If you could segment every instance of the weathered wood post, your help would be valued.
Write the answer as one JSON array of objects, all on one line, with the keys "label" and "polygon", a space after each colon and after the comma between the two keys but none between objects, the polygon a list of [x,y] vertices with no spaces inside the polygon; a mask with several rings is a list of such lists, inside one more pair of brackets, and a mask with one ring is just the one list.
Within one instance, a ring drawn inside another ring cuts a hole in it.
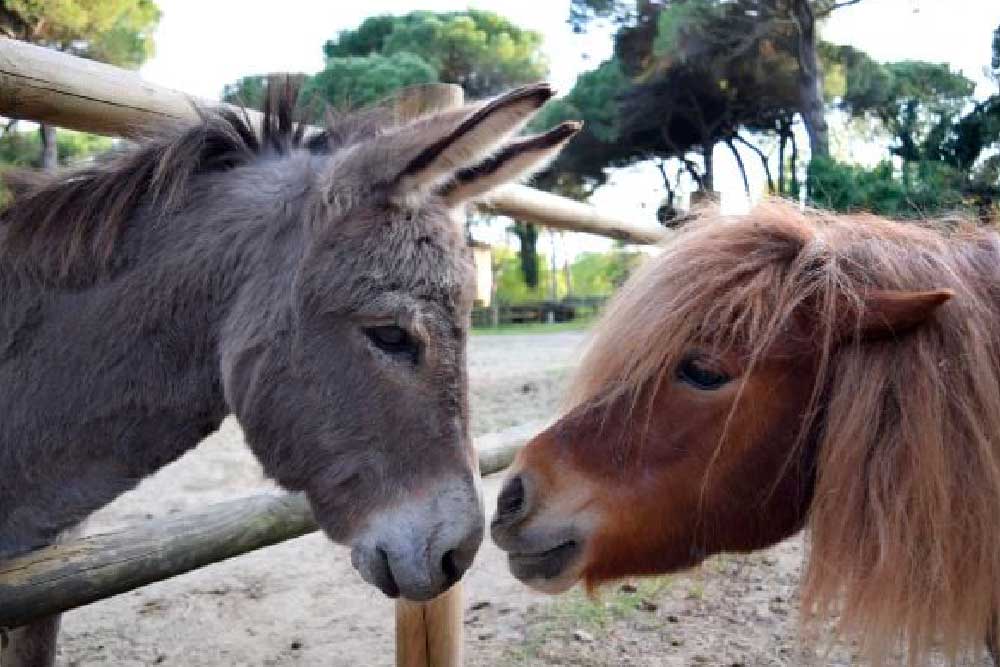
[{"label": "weathered wood post", "polygon": [[[463,601],[462,582],[458,582],[444,594],[428,602],[422,603],[399,600],[396,604],[396,667],[457,667],[462,664],[463,636]],[[460,106],[464,100],[463,90],[459,86],[451,84],[430,84],[404,89],[394,100],[397,119],[407,120],[429,112],[443,110]]]}]

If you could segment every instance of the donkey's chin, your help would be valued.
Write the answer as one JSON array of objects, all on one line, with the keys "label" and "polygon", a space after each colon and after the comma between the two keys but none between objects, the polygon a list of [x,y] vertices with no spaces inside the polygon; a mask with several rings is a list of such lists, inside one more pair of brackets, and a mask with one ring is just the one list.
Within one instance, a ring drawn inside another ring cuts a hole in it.
[{"label": "donkey's chin", "polygon": [[511,573],[518,579],[530,587],[543,593],[554,594],[562,593],[572,587],[581,578],[584,562],[584,552],[582,543],[577,540],[568,540],[541,551],[529,553],[519,552],[508,553],[508,563]]}]

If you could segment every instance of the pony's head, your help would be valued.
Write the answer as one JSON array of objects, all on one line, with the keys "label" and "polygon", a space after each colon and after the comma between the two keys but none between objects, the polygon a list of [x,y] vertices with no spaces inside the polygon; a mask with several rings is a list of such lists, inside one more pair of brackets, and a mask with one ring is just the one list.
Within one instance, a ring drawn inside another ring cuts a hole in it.
[{"label": "pony's head", "polygon": [[[332,152],[292,150],[282,159],[302,162],[310,179],[300,185],[301,209],[300,243],[290,243],[289,274],[279,277],[264,269],[260,281],[289,281],[279,304],[262,303],[255,295],[274,291],[270,284],[249,286],[227,322],[221,352],[226,396],[266,470],[286,488],[306,491],[319,524],[334,540],[352,545],[352,561],[365,579],[389,595],[426,600],[449,588],[470,565],[482,539],[483,519],[476,458],[470,437],[465,353],[474,285],[471,256],[457,214],[468,201],[536,167],[556,154],[579,127],[569,122],[539,136],[511,138],[552,94],[546,84],[522,88],[485,103],[439,113],[399,126],[386,126],[339,144]],[[285,243],[276,229],[274,244]]]},{"label": "pony's head", "polygon": [[868,218],[839,218],[800,213],[786,204],[765,204],[746,217],[728,220],[709,215],[684,230],[626,284],[601,321],[575,379],[568,413],[521,451],[500,496],[492,530],[516,577],[541,590],[558,592],[583,579],[590,587],[621,576],[663,573],[695,565],[709,555],[725,551],[744,552],[768,546],[810,524],[812,540],[805,592],[807,610],[830,611],[833,600],[843,600],[844,621],[862,632],[875,653],[902,635],[919,655],[939,634],[954,648],[985,638],[991,610],[1000,602],[1000,448],[1000,401],[996,315],[997,243],[992,236],[958,230],[948,238],[937,230]]}]

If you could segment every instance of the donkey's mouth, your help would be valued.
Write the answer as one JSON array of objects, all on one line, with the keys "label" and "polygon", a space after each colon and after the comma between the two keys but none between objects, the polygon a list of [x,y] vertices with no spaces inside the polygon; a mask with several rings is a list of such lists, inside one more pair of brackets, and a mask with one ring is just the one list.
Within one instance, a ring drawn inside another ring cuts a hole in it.
[{"label": "donkey's mouth", "polygon": [[544,551],[530,553],[518,552],[512,552],[508,554],[509,567],[513,575],[525,583],[541,588],[550,588],[544,584],[562,578],[582,554],[582,544],[576,540],[568,540]]}]

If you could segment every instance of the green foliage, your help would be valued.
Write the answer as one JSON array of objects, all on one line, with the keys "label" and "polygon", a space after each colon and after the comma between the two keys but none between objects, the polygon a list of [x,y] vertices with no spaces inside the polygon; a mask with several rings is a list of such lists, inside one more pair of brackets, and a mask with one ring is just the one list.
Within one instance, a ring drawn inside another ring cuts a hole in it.
[{"label": "green foliage", "polygon": [[[153,0],[4,0],[0,5],[0,28],[4,34],[81,57],[125,67],[137,67],[153,54],[153,33],[159,21],[160,11]],[[24,140],[8,131],[0,140],[3,144],[0,160],[8,164],[29,164],[51,168],[51,164],[41,165],[42,145],[36,133],[33,138]],[[98,142],[56,131],[57,162],[63,162],[78,154],[84,154]]]},{"label": "green foliage", "polygon": [[894,139],[891,151],[908,162],[942,160],[955,125],[963,112],[972,102],[974,83],[960,73],[952,71],[947,64],[918,61],[907,61],[879,64],[852,47],[824,45],[823,54],[830,67],[843,82],[841,90],[831,91],[839,106],[853,115],[874,117]]},{"label": "green foliage", "polygon": [[354,108],[366,105],[387,97],[394,91],[405,86],[435,82],[438,78],[435,70],[418,55],[403,52],[389,55],[374,54],[366,56],[335,57],[328,59],[325,69],[308,80],[303,90],[303,95],[307,100],[316,95],[336,108]]},{"label": "green foliage", "polygon": [[355,56],[363,56],[382,52],[386,38],[392,34],[397,24],[404,19],[391,15],[380,15],[366,18],[357,29],[341,31],[335,39],[327,41],[322,48],[327,58]]},{"label": "green foliage", "polygon": [[[572,293],[576,296],[610,296],[639,265],[646,256],[640,252],[615,249],[604,253],[590,252],[581,253],[570,266],[570,275],[572,283]],[[550,296],[551,276],[551,264],[545,255],[537,256],[538,283],[530,288],[523,279],[520,257],[512,251],[499,247],[494,249],[494,261],[498,263],[496,294],[499,302],[508,304],[548,300]],[[560,269],[556,276],[557,298],[562,298],[569,292],[564,271]]]},{"label": "green foliage", "polygon": [[264,105],[264,96],[267,80],[267,75],[251,75],[242,77],[235,82],[224,86],[221,97],[222,101],[255,109],[262,109]]},{"label": "green foliage", "polygon": [[469,97],[481,97],[491,95],[517,84],[539,80],[547,74],[547,65],[541,53],[541,34],[522,29],[496,13],[471,9],[466,11],[439,13],[416,11],[403,16],[377,16],[366,19],[357,29],[342,32],[324,45],[324,51],[328,58],[365,57],[375,54],[394,56],[409,54],[416,56],[433,69],[437,80],[461,85]]},{"label": "green foliage", "polygon": [[619,143],[621,121],[618,100],[630,84],[617,59],[611,59],[601,64],[597,69],[580,75],[570,93],[547,104],[533,120],[532,129],[539,131],[550,128],[565,120],[584,120],[583,130],[562,153],[554,168],[541,175],[537,182],[540,187],[577,199],[585,199],[594,189],[606,180],[605,168],[628,162],[634,155]]},{"label": "green foliage", "polygon": [[973,98],[974,85],[971,81],[945,64],[909,61],[880,64],[852,47],[826,45],[823,52],[830,70],[838,73],[843,85],[833,96],[835,103],[856,117],[872,118],[894,139],[889,151],[903,160],[902,173],[894,178],[885,164],[871,171],[830,163],[813,164],[814,181],[810,183],[812,197],[839,210],[866,209],[889,215],[908,217],[965,206],[973,206],[985,213],[1000,196],[1000,181],[992,174],[989,153],[1000,146],[1000,94],[977,103]]},{"label": "green foliage", "polygon": [[0,23],[8,33],[26,41],[67,52],[78,56],[126,67],[137,67],[153,53],[153,33],[160,17],[160,11],[153,0],[5,0],[0,8]]},{"label": "green foliage", "polygon": [[691,56],[687,43],[693,35],[703,34],[710,28],[712,23],[724,19],[725,7],[708,0],[691,0],[691,1],[671,4],[665,7],[656,17],[657,27],[652,46],[652,54],[657,58],[671,58],[676,56],[684,60]]},{"label": "green foliage", "polygon": [[574,293],[587,296],[601,296],[610,295],[620,287],[641,262],[645,255],[639,252],[631,252],[618,249],[602,253],[590,252],[581,253],[570,267]]},{"label": "green foliage", "polygon": [[[582,75],[566,99],[542,115],[546,124],[574,116],[585,120],[584,130],[563,152],[551,171],[561,176],[545,176],[540,183],[550,189],[585,193],[604,182],[604,169],[655,158],[684,160],[699,188],[713,189],[712,155],[716,144],[742,140],[741,132],[777,133],[789,137],[793,116],[801,103],[797,49],[800,43],[794,25],[777,6],[757,0],[695,0],[628,3],[574,0],[571,13],[587,21],[608,17],[620,25],[615,37],[615,56],[593,72]],[[670,200],[672,186],[665,182]]]},{"label": "green foliage", "polygon": [[515,222],[510,229],[518,237],[520,245],[519,255],[521,272],[526,288],[533,290],[539,288],[539,259],[537,251],[538,228],[533,224],[521,222]]},{"label": "green foliage", "polygon": [[993,33],[992,46],[991,70],[994,80],[1000,83],[1000,27],[999,25]]},{"label": "green foliage", "polygon": [[623,72],[620,63],[615,59],[611,59],[601,64],[597,69],[581,74],[569,94],[545,106],[533,122],[533,126],[541,128],[549,128],[565,120],[584,120],[587,131],[593,134],[595,138],[605,143],[612,143],[617,140],[620,134],[620,120],[616,100],[628,87],[629,81]]},{"label": "green foliage", "polygon": [[[7,130],[0,139],[0,165],[7,167],[36,168],[40,166],[41,140],[38,131],[27,131],[21,132]],[[106,137],[62,129],[57,135],[57,156],[59,165],[67,165],[76,163],[93,155],[106,151],[112,147],[112,140]]]},{"label": "green foliage", "polygon": [[496,275],[496,298],[501,303],[519,303],[549,299],[550,271],[548,262],[542,261],[535,255],[536,280],[534,285],[529,286],[524,278],[520,255],[505,248],[494,248],[494,261],[498,267]]},{"label": "green foliage", "polygon": [[964,202],[962,191],[964,178],[962,173],[940,162],[922,162],[903,165],[901,174],[894,174],[892,164],[886,160],[870,170],[859,166],[840,163],[830,159],[818,158],[811,161],[809,167],[809,185],[812,202],[821,207],[843,212],[866,211],[894,218],[922,218],[963,208]]}]

